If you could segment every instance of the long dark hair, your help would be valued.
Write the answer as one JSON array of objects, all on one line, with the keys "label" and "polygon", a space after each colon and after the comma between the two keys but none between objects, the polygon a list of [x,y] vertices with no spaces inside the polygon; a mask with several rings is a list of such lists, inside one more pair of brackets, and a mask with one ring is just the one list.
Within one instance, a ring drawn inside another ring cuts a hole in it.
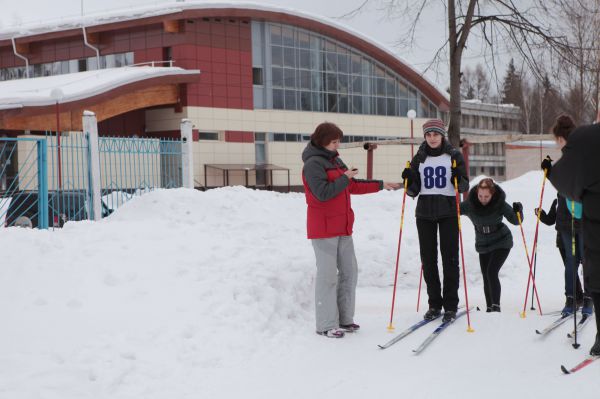
[{"label": "long dark hair", "polygon": [[552,131],[553,135],[557,138],[561,137],[565,140],[568,140],[568,137],[575,128],[576,127],[571,117],[566,114],[562,114],[557,118],[553,127],[552,126]]}]

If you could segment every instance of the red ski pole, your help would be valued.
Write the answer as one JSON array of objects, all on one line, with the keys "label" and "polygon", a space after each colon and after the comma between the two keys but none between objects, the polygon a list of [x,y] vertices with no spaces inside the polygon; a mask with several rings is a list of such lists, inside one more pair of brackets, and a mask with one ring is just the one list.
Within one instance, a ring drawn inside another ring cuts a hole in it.
[{"label": "red ski pole", "polygon": [[[388,327],[388,331],[394,331],[393,323],[393,319],[395,299],[396,292],[397,280],[399,265],[399,260],[401,245],[402,236],[403,228],[404,215],[408,181],[404,178],[404,189],[402,205],[401,211],[401,215],[399,235],[396,263],[394,281],[393,294],[392,299],[390,319]],[[410,166],[410,162],[407,162],[406,167],[409,168]]]},{"label": "red ski pole", "polygon": [[[526,289],[525,302],[521,315],[522,319],[526,317],[526,310],[527,296],[528,298],[530,284],[533,278],[532,271],[533,264],[532,263],[532,259],[529,259],[529,269],[528,280]],[[540,212],[538,211],[536,222],[536,227],[534,237],[534,241],[532,249],[532,254],[536,253],[539,230],[540,216]],[[539,205],[538,210],[542,209],[542,205],[545,186],[546,178],[547,180],[547,171],[548,170],[544,169],[544,175],[542,185]],[[535,279],[533,279],[533,289],[536,296],[538,296],[537,292],[537,288],[535,283]],[[538,306],[540,306],[539,297],[538,298]],[[541,307],[540,308],[540,314],[542,314]]]},{"label": "red ski pole", "polygon": [[[458,223],[459,239],[461,258],[462,261],[463,277],[465,294],[466,310],[468,325],[467,332],[474,332],[474,329],[471,327],[468,297],[467,283],[466,276],[466,269],[465,264],[463,247],[462,232],[460,214],[460,201],[458,188],[457,177],[455,177],[454,182],[455,191],[456,199],[457,215]],[[456,160],[453,160],[453,168],[456,168]]]},{"label": "red ski pole", "polygon": [[[534,292],[537,300],[539,311],[542,316],[542,312],[541,307],[535,283],[535,277],[532,273],[532,267],[531,269],[532,262],[530,258],[526,241],[522,224],[521,214],[517,212],[517,217],[518,219],[523,241],[529,267],[529,277],[533,282]],[[524,318],[526,317],[525,310],[521,313],[521,317]]]}]

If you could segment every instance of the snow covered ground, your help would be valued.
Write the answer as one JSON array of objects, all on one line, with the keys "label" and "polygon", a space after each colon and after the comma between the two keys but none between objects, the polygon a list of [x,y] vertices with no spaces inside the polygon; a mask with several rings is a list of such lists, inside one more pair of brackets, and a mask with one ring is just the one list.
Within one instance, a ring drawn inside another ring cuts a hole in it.
[{"label": "snow covered ground", "polygon": [[[578,363],[592,346],[596,328],[590,324],[580,337],[581,349],[574,350],[566,336],[572,325],[564,326],[542,340],[533,332],[551,321],[553,316],[538,316],[532,310],[521,320],[527,269],[520,231],[512,225],[515,246],[502,271],[502,314],[472,313],[473,333],[466,333],[466,318],[460,319],[418,357],[411,353],[434,327],[428,326],[383,352],[376,347],[393,336],[387,333],[402,191],[352,197],[357,218],[354,237],[360,269],[356,320],[363,329],[338,341],[314,334],[314,254],[305,234],[305,202],[302,194],[280,194],[234,187],[201,192],[182,189],[157,191],[132,200],[101,222],[74,222],[55,232],[14,228],[0,229],[0,398],[145,398],[362,398],[389,395],[406,398],[565,398],[576,392],[578,398],[596,398],[600,388],[600,362],[577,374],[564,377],[558,366]],[[423,294],[421,313],[415,313],[420,270],[414,214],[415,201],[408,199],[401,257],[395,324],[397,332],[421,318],[426,306]],[[562,268],[553,228],[542,225],[537,280],[544,311],[558,310],[563,305]],[[538,202],[542,175],[536,171],[503,185],[509,200],[524,202],[526,238],[530,247],[535,226],[533,211]],[[485,306],[472,225],[463,217],[464,240],[470,303]],[[543,204],[546,210],[556,194],[548,183]]]}]

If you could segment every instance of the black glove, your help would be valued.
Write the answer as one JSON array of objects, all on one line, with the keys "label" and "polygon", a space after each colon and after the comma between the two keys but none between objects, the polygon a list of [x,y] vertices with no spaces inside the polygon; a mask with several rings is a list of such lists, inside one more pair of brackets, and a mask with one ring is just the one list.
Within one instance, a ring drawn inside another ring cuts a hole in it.
[{"label": "black glove", "polygon": [[541,169],[546,171],[546,176],[547,178],[550,174],[552,169],[552,159],[548,156],[542,161],[541,165]]},{"label": "black glove", "polygon": [[540,213],[540,217],[546,217],[547,215],[546,213],[542,208],[541,212],[539,208],[535,208],[534,211],[534,213],[536,217],[538,216],[538,212]]},{"label": "black glove", "polygon": [[414,181],[414,177],[413,172],[411,168],[408,167],[404,169],[401,176],[403,180],[407,180],[406,181],[407,186],[410,186]]},{"label": "black glove", "polygon": [[458,184],[464,175],[461,170],[462,169],[456,168],[452,168],[451,171],[451,181],[453,185],[456,177]]},{"label": "black glove", "polygon": [[513,202],[512,207],[515,214],[520,213],[518,214],[523,215],[523,207],[522,203],[518,202]]}]

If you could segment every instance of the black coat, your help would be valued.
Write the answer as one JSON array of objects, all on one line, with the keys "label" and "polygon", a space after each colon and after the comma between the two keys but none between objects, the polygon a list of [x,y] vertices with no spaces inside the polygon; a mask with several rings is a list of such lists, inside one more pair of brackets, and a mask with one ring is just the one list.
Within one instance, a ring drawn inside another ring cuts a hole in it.
[{"label": "black coat", "polygon": [[[407,194],[412,197],[417,196],[421,190],[421,180],[419,170],[420,164],[424,162],[428,156],[438,156],[444,154],[450,155],[452,161],[456,161],[456,167],[460,172],[462,177],[458,182],[458,190],[461,194],[469,189],[469,182],[464,160],[461,152],[455,148],[444,138],[441,147],[437,149],[433,149],[428,146],[426,141],[421,144],[411,163],[412,179],[411,185],[407,189]],[[415,216],[418,218],[433,220],[457,216],[456,209],[456,198],[442,195],[428,195],[424,196],[419,196],[415,212]]]},{"label": "black coat", "polygon": [[577,127],[570,135],[566,145],[562,150],[563,154],[553,167],[550,174],[549,179],[557,190],[566,197],[581,202],[583,207],[582,226],[584,246],[584,282],[592,292],[600,293],[600,158],[597,153],[600,148],[600,124]]},{"label": "black coat", "polygon": [[[511,206],[505,201],[506,195],[500,186],[496,186],[496,190],[488,204],[484,206],[479,200],[477,194],[477,187],[473,187],[470,191],[467,199],[460,204],[461,214],[467,216],[472,222],[475,228],[476,238],[475,246],[478,253],[488,253],[498,249],[510,249],[513,245],[513,241],[511,231],[503,222],[503,218],[505,218],[514,225],[518,225],[518,219]],[[484,233],[486,227],[491,231],[488,233]]]},{"label": "black coat", "polygon": [[[571,233],[573,217],[567,205],[565,197],[558,193],[557,198],[552,204],[551,208],[547,214],[542,210],[540,217],[540,221],[545,224],[550,226],[555,224],[555,229],[560,232],[566,232]],[[580,220],[575,217],[574,227],[575,233],[578,233],[580,228]]]}]

